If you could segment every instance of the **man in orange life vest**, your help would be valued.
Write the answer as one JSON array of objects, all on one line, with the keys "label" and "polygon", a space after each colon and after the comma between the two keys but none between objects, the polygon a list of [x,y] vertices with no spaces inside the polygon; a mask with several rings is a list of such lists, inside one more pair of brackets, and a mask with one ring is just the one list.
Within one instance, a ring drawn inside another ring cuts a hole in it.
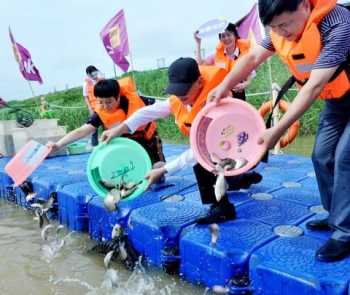
[{"label": "man in orange life vest", "polygon": [[[86,76],[83,87],[83,94],[85,101],[86,104],[88,108],[90,117],[94,112],[96,107],[97,101],[96,103],[96,98],[94,95],[94,86],[97,82],[103,78],[103,76],[101,72],[94,66],[93,65],[89,65],[86,69]],[[95,147],[98,143],[98,130],[97,130],[92,134],[91,139],[91,145]]]},{"label": "man in orange life vest", "polygon": [[255,47],[239,60],[234,68],[225,79],[210,95],[209,100],[219,101],[229,89],[243,79],[260,64],[275,53],[279,55],[297,81],[299,92],[286,113],[279,123],[265,132],[259,142],[269,149],[273,147],[286,130],[308,110],[317,98],[325,99],[325,107],[320,116],[319,126],[312,157],[323,207],[329,212],[329,218],[310,221],[306,224],[309,230],[332,231],[332,236],[316,253],[316,259],[323,261],[334,261],[342,259],[350,254],[350,102],[349,62],[350,50],[350,12],[344,7],[337,5],[336,0],[259,0],[259,13],[263,24],[269,27],[269,35],[260,45]]},{"label": "man in orange life vest", "polygon": [[[55,151],[62,148],[68,144],[94,133],[98,127],[102,126],[107,129],[118,125],[131,116],[137,110],[145,106],[144,102],[137,94],[135,85],[131,77],[127,77],[118,81],[111,79],[100,80],[94,87],[94,92],[97,102],[95,111],[84,125],[70,132],[57,142],[48,144]],[[148,153],[153,163],[162,162],[165,160],[162,149],[161,141],[157,133],[156,128],[156,122],[149,122],[149,123],[139,127],[133,135],[128,136],[142,145]]]},{"label": "man in orange life vest", "polygon": [[[175,117],[175,122],[178,126],[181,132],[188,136],[190,131],[191,125],[196,115],[205,104],[208,92],[221,82],[227,72],[226,70],[211,66],[203,66],[199,67],[196,61],[192,58],[180,58],[171,64],[168,71],[169,81],[169,85],[166,90],[168,94],[173,94],[167,101],[159,101],[152,105],[139,110],[115,129],[107,130],[102,134],[101,139],[108,142],[111,138],[124,134],[133,133],[138,127],[156,119],[170,116],[172,113]],[[216,180],[216,176],[195,162],[191,148],[172,161],[166,164],[162,167],[151,170],[145,177],[149,180],[149,186],[157,181],[167,173],[173,173],[189,165],[192,165],[196,176],[202,201],[205,204],[212,204],[211,208],[208,215],[198,220],[197,223],[208,223],[221,222],[234,219],[236,216],[234,205],[230,203],[226,194],[218,203],[215,199],[214,186]],[[261,175],[252,171],[239,177],[231,177],[227,179],[231,190],[236,190],[242,188],[248,188],[251,184],[261,182]]]}]

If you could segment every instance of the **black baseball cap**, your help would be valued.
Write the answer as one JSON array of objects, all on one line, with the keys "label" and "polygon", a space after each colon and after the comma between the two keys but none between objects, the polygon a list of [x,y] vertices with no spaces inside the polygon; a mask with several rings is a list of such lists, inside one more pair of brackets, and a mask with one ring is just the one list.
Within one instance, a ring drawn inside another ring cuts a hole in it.
[{"label": "black baseball cap", "polygon": [[200,73],[198,65],[195,59],[191,58],[179,58],[173,62],[170,66],[168,70],[168,75],[169,83],[166,89],[166,93],[178,96],[182,96],[186,95],[193,84],[200,77]]}]

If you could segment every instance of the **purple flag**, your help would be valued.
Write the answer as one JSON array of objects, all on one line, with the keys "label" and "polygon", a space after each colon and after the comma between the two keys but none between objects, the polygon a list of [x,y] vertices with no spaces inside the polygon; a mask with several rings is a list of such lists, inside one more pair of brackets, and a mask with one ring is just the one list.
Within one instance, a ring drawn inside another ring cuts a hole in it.
[{"label": "purple flag", "polygon": [[249,13],[236,23],[240,37],[244,39],[251,39],[255,41],[257,43],[261,41],[263,37],[263,27],[261,23],[259,18],[257,4],[255,4]]},{"label": "purple flag", "polygon": [[129,63],[126,57],[129,53],[129,49],[127,32],[125,19],[123,10],[120,10],[105,26],[100,33],[100,35],[107,52],[114,62],[116,64],[125,72],[129,69]]},{"label": "purple flag", "polygon": [[39,71],[34,65],[32,61],[31,56],[28,50],[18,43],[15,40],[12,33],[10,27],[9,29],[9,34],[12,45],[15,58],[19,65],[21,73],[26,80],[33,81],[37,81],[41,84],[43,83],[42,79],[40,75]]}]

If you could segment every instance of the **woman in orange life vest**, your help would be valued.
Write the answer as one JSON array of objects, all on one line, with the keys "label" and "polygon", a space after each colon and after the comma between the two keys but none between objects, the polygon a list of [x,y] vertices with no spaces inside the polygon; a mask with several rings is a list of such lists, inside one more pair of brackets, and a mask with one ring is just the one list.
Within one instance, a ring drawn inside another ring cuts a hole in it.
[{"label": "woman in orange life vest", "polygon": [[[139,110],[132,116],[122,124],[116,128],[105,131],[100,138],[108,142],[112,138],[124,134],[133,133],[138,127],[143,125],[150,121],[174,115],[176,124],[182,133],[188,136],[190,131],[191,125],[197,113],[202,109],[205,104],[208,92],[221,82],[227,73],[224,69],[212,66],[198,66],[197,62],[192,58],[180,58],[171,64],[168,70],[169,85],[166,90],[166,92],[173,95],[166,101],[159,101],[154,104]],[[226,194],[220,201],[215,200],[214,185],[216,181],[216,176],[212,173],[206,170],[195,161],[193,156],[192,149],[190,148],[175,159],[167,163],[162,167],[156,168],[152,170],[145,176],[149,181],[150,186],[167,173],[171,174],[184,168],[193,166],[194,173],[196,177],[202,202],[204,204],[211,204],[211,208],[207,216],[201,218],[196,222],[207,224],[235,219],[236,215],[234,205],[230,203]],[[227,178],[230,190],[237,190],[241,188],[248,188],[251,184],[256,183],[261,181],[261,175],[254,172],[250,172],[237,177],[231,177]]]},{"label": "woman in orange life vest", "polygon": [[320,115],[318,128],[312,158],[318,186],[323,207],[329,214],[327,218],[313,220],[306,223],[307,229],[315,231],[326,231],[330,232],[330,237],[316,252],[316,260],[328,262],[340,260],[350,255],[350,93],[349,66],[350,48],[350,11],[338,4],[336,0],[259,0],[259,14],[263,24],[270,28],[269,34],[259,46],[255,46],[243,57],[238,61],[235,67],[226,77],[224,81],[209,94],[209,100],[218,102],[232,87],[275,53],[279,55],[297,81],[299,91],[289,108],[277,125],[265,131],[258,142],[268,149],[272,148],[289,127],[309,109],[317,98],[325,99],[324,109]]},{"label": "woman in orange life vest", "polygon": [[[197,36],[198,30],[194,34],[194,38],[196,42],[196,59],[199,65],[214,65],[218,67],[226,69],[229,72],[234,66],[237,60],[240,56],[245,54],[248,50],[250,46],[250,42],[247,40],[240,39],[236,26],[232,23],[229,23],[224,32],[220,33],[219,36],[220,41],[216,48],[215,54],[209,56],[205,59],[202,58],[201,53],[201,38]],[[235,86],[232,90],[232,96],[239,99],[246,100],[245,91],[252,79],[255,75],[255,72],[253,72],[248,78]]]},{"label": "woman in orange life vest", "polygon": [[[129,76],[118,81],[111,79],[100,80],[94,87],[94,94],[97,100],[95,111],[84,125],[70,132],[57,142],[48,144],[55,151],[62,148],[68,144],[94,133],[98,127],[102,126],[106,129],[114,127],[120,124],[129,117],[137,110],[145,106],[144,102],[137,94],[134,82]],[[161,162],[165,161],[160,138],[157,133],[155,121],[149,123],[137,129],[135,133],[129,137],[142,145],[148,153],[153,163]]]},{"label": "woman in orange life vest", "polygon": [[[94,66],[93,65],[89,65],[86,69],[86,77],[84,81],[83,90],[83,95],[84,99],[89,111],[89,115],[91,116],[94,112],[96,107],[97,101],[96,103],[96,98],[94,95],[94,85],[100,80],[104,78],[102,73]],[[91,139],[91,145],[95,147],[98,143],[98,130],[97,130],[92,134]]]}]

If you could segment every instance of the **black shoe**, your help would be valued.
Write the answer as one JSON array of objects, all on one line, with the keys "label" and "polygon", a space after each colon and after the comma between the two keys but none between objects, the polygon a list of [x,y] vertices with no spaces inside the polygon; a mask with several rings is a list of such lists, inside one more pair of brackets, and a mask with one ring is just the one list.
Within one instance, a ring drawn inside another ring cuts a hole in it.
[{"label": "black shoe", "polygon": [[208,224],[224,222],[226,221],[233,220],[236,218],[236,214],[235,207],[234,205],[228,202],[217,204],[212,205],[212,206],[209,211],[207,216],[198,219],[197,222],[199,224]]},{"label": "black shoe", "polygon": [[312,220],[306,223],[306,227],[308,230],[315,231],[327,231],[331,230],[331,228],[328,223],[328,219],[327,218],[325,219],[320,219]]},{"label": "black shoe", "polygon": [[316,251],[316,259],[320,261],[327,262],[332,262],[341,260],[350,255],[350,241],[346,242],[337,240],[331,238],[320,248]]},{"label": "black shoe", "polygon": [[253,184],[257,184],[257,183],[261,182],[262,178],[263,178],[262,175],[256,172],[249,172],[242,175],[241,176],[236,182],[233,178],[230,182],[230,180],[228,180],[229,187],[228,190],[232,190],[247,189]]}]

